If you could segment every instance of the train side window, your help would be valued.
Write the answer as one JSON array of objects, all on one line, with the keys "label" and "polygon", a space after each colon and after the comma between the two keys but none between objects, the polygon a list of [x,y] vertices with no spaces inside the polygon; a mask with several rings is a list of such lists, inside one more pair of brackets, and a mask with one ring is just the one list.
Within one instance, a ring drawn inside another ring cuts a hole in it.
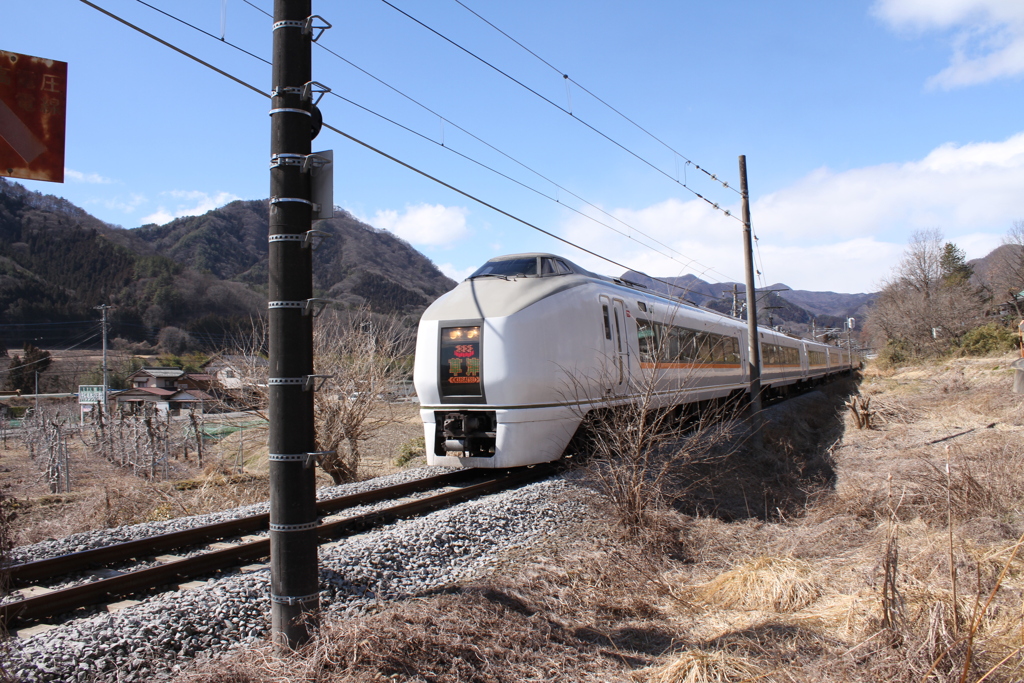
[{"label": "train side window", "polygon": [[666,360],[670,362],[686,362],[682,357],[684,352],[683,348],[683,344],[680,337],[682,330],[679,328],[670,326],[667,330],[667,339]]},{"label": "train side window", "polygon": [[610,340],[611,338],[611,331],[609,315],[609,310],[607,305],[602,305],[603,313],[603,318],[605,334],[605,339]]},{"label": "train side window", "polygon": [[572,270],[560,259],[556,259],[554,262],[558,273],[561,274],[571,274]]},{"label": "train side window", "polygon": [[542,258],[541,269],[541,275],[555,275],[556,271],[553,259],[549,258]]},{"label": "train side window", "polygon": [[727,345],[727,349],[725,358],[725,362],[729,364],[736,364],[740,362],[739,349],[739,345],[738,340],[734,337],[726,337]]},{"label": "train side window", "polygon": [[657,361],[658,340],[655,326],[649,321],[637,318],[638,347],[641,361],[650,363]]},{"label": "train side window", "polygon": [[717,334],[713,336],[714,343],[713,350],[713,354],[714,362],[719,364],[725,362],[727,349],[726,348],[726,337]]},{"label": "train side window", "polygon": [[697,358],[696,343],[697,333],[689,329],[678,328],[679,346],[678,358],[680,362],[695,362]]},{"label": "train side window", "polygon": [[711,341],[708,334],[704,333],[695,333],[694,343],[695,347],[694,360],[700,363],[708,363],[712,361],[711,348]]}]

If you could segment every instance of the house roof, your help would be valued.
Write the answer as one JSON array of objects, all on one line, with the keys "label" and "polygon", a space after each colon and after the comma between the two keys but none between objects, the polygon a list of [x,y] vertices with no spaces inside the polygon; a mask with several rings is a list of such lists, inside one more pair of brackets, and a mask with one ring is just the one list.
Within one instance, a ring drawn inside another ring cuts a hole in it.
[{"label": "house roof", "polygon": [[196,389],[179,390],[150,387],[138,387],[120,392],[117,396],[117,400],[158,400],[192,402],[214,401],[214,397],[206,392]]},{"label": "house roof", "polygon": [[210,401],[214,400],[214,397],[207,393],[196,389],[190,389],[175,393],[169,400],[176,401]]},{"label": "house roof", "polygon": [[144,374],[158,378],[177,378],[185,374],[184,370],[179,367],[144,367],[129,376],[131,378]]},{"label": "house roof", "polygon": [[236,369],[244,368],[248,366],[261,367],[269,366],[269,361],[265,357],[259,356],[247,356],[235,354],[224,354],[215,356],[204,363],[201,367],[205,368],[211,365],[221,364]]},{"label": "house roof", "polygon": [[118,393],[117,397],[119,400],[123,397],[128,398],[136,397],[141,398],[146,398],[149,396],[160,398],[171,396],[178,392],[174,390],[152,387],[136,387]]}]

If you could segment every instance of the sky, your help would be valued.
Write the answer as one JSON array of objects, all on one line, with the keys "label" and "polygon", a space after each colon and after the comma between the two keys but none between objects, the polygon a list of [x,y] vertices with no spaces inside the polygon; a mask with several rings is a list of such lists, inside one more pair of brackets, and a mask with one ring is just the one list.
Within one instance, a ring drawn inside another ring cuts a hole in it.
[{"label": "sky", "polygon": [[[694,274],[709,282],[744,281],[738,157],[746,157],[759,284],[848,293],[877,291],[915,230],[937,229],[974,259],[986,255],[1024,214],[1024,7],[1020,0],[778,0],[650,0],[642,3],[605,0],[432,0],[313,0],[313,11],[332,25],[313,48],[313,78],[332,90],[319,102],[326,123],[466,193],[461,195],[325,128],[312,145],[334,151],[334,202],[357,217],[407,240],[454,279],[462,279],[494,255],[551,250],[595,272],[618,276],[625,266],[659,277]],[[23,182],[30,189],[66,198],[104,221],[128,228],[206,212],[236,199],[263,199],[269,195],[269,100],[75,0],[3,1],[0,49],[69,62],[65,183]],[[93,0],[95,4],[266,92],[270,86],[271,29],[272,0],[127,0]],[[615,262],[609,263],[528,227],[524,221]],[[156,10],[193,24],[210,37]]]}]

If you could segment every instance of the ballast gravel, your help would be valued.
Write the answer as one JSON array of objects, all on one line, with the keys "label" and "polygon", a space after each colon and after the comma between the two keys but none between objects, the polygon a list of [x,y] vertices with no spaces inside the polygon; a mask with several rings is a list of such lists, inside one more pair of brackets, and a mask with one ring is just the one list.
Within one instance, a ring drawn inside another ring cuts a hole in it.
[{"label": "ballast gravel", "polygon": [[[60,539],[52,539],[12,549],[11,558],[14,563],[22,563],[50,558],[158,535],[191,529],[197,527],[269,512],[269,503],[260,503],[209,514],[184,517],[163,521],[151,522],[109,529],[102,529],[79,533]],[[318,489],[317,496],[319,500],[361,493],[437,475],[437,468],[419,468],[395,474],[354,483]]]},{"label": "ballast gravel", "polygon": [[[556,478],[475,500],[320,547],[321,608],[330,614],[349,616],[377,608],[383,603],[429,592],[480,573],[512,549],[528,547],[544,535],[564,532],[587,519],[587,510],[571,481]],[[163,681],[198,657],[216,656],[266,638],[269,631],[269,569],[249,573],[224,576],[194,589],[161,594],[134,606],[72,622],[25,639],[11,640],[6,668],[19,681]],[[370,484],[367,489],[397,483],[394,476],[343,487],[345,491],[321,494],[329,497],[357,491],[349,487]],[[419,470],[418,479],[436,472]],[[220,514],[229,519],[235,511]]]}]

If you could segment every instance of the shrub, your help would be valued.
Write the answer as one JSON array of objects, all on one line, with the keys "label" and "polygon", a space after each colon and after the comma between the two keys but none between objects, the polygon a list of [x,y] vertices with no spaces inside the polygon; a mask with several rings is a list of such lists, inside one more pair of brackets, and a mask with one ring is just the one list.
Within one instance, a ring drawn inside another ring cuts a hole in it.
[{"label": "shrub", "polygon": [[997,323],[993,322],[976,328],[966,333],[960,341],[959,348],[960,355],[986,355],[994,353],[1004,353],[1019,348],[1019,338],[1016,333]]},{"label": "shrub", "polygon": [[892,369],[909,363],[912,359],[913,355],[907,344],[899,340],[888,339],[883,348],[879,351],[877,359],[877,365],[883,369]]},{"label": "shrub", "polygon": [[399,455],[395,461],[395,466],[400,467],[404,467],[416,458],[426,456],[425,445],[425,436],[420,436],[408,440],[401,445],[399,451]]}]

